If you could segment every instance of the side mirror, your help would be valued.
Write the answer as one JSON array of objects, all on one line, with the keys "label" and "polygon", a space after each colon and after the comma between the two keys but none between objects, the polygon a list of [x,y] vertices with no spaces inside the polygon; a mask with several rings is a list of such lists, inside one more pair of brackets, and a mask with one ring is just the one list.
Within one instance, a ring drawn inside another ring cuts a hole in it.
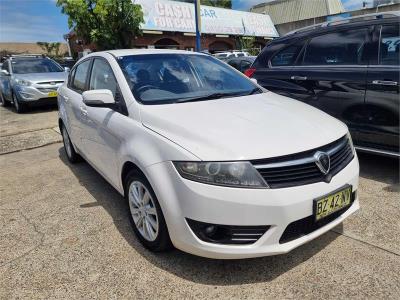
[{"label": "side mirror", "polygon": [[70,68],[68,67],[64,67],[65,72],[70,72]]},{"label": "side mirror", "polygon": [[4,76],[8,76],[11,74],[6,70],[1,70],[0,74]]},{"label": "side mirror", "polygon": [[106,89],[100,89],[98,90],[92,90],[83,92],[82,96],[83,98],[83,103],[88,106],[91,107],[98,107],[113,108],[115,105],[115,100],[113,95],[111,91]]}]

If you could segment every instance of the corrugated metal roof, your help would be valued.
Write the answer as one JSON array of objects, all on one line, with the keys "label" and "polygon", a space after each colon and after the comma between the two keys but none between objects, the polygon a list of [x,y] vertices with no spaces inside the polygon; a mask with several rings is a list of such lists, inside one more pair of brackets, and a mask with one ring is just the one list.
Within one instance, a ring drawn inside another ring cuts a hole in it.
[{"label": "corrugated metal roof", "polygon": [[343,6],[341,0],[277,0],[275,1],[256,5],[251,10],[252,12],[268,14],[271,18],[274,24],[280,24],[307,19],[341,13],[346,11]]}]

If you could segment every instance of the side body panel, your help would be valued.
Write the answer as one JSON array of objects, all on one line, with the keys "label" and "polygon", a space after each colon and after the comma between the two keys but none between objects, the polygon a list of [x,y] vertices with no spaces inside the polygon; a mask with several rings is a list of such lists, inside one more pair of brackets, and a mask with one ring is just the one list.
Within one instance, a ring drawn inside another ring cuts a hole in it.
[{"label": "side body panel", "polygon": [[399,50],[400,46],[399,25],[397,21],[376,26],[374,34],[374,59],[371,63],[368,70],[366,100],[366,107],[368,122],[364,129],[365,140],[361,146],[372,148],[376,148],[392,152],[399,153],[399,116],[400,112],[399,108],[400,100],[400,81]]}]

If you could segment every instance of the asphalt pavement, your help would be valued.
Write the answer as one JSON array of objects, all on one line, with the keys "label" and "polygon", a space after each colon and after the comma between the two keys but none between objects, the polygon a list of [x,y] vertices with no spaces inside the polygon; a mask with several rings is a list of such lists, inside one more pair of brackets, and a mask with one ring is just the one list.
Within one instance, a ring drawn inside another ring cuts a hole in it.
[{"label": "asphalt pavement", "polygon": [[399,163],[397,159],[360,154],[361,175],[359,191],[361,210],[331,231],[317,239],[285,255],[253,259],[225,261],[200,258],[175,250],[162,254],[150,253],[140,245],[130,228],[127,203],[93,168],[84,162],[72,166],[67,161],[57,129],[57,111],[53,108],[39,108],[19,116],[12,109],[0,107],[0,299],[47,299],[51,298],[78,299],[98,298],[165,299],[173,298],[198,299],[214,298],[229,299],[400,299],[400,204]]}]

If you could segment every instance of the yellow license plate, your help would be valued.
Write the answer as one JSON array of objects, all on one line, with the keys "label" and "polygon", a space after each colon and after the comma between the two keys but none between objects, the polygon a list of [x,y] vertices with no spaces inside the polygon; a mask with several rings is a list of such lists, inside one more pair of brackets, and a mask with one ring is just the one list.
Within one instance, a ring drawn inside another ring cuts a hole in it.
[{"label": "yellow license plate", "polygon": [[57,91],[53,91],[48,93],[48,97],[57,97],[58,94]]},{"label": "yellow license plate", "polygon": [[352,186],[347,186],[341,190],[333,193],[322,198],[314,200],[314,213],[315,221],[318,221],[346,207],[351,204]]}]

